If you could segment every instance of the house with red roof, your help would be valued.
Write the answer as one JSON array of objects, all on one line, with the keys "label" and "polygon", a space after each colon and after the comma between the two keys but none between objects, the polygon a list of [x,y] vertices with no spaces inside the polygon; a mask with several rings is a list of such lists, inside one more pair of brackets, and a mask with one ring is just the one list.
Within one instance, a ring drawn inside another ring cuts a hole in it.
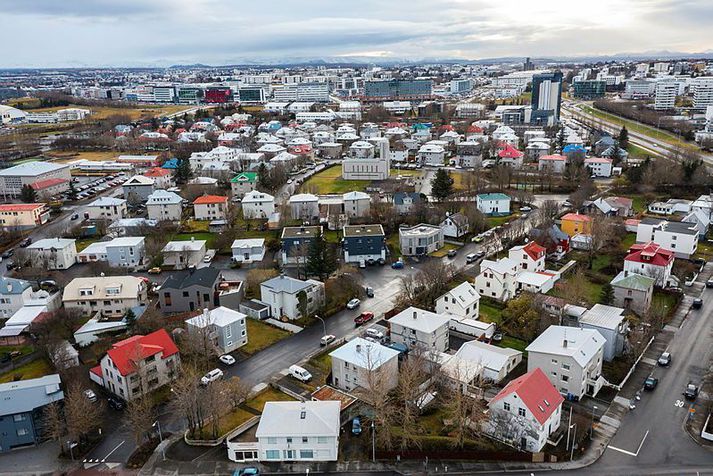
[{"label": "house with red roof", "polygon": [[546,155],[539,157],[538,162],[538,170],[545,171],[557,174],[560,174],[564,173],[568,159],[565,155],[555,154],[553,155]]},{"label": "house with red roof", "polygon": [[550,435],[560,427],[563,398],[540,368],[536,368],[508,383],[488,404],[488,420],[485,425],[486,433],[499,440],[510,444],[524,451],[539,452],[543,449]]},{"label": "house with red roof", "polygon": [[512,247],[509,251],[509,258],[519,262],[520,269],[535,272],[545,271],[545,263],[546,249],[535,241],[531,241],[524,245]]},{"label": "house with red roof", "polygon": [[89,374],[91,380],[101,385],[115,395],[126,401],[142,396],[174,380],[178,375],[180,367],[180,357],[178,348],[166,330],[161,329],[146,335],[136,335],[115,343],[105,356],[101,359],[100,364],[90,369]]},{"label": "house with red roof", "polygon": [[165,190],[174,186],[173,174],[172,174],[171,170],[160,167],[154,167],[146,171],[142,176],[152,179],[154,183],[154,189],[161,189]]},{"label": "house with red roof", "polygon": [[195,220],[227,220],[228,196],[210,195],[206,194],[195,199],[193,203],[194,207]]},{"label": "house with red roof", "polygon": [[655,279],[655,285],[661,287],[665,287],[669,285],[677,285],[677,279],[671,274],[675,256],[674,252],[663,248],[655,242],[652,241],[647,243],[638,243],[633,245],[629,248],[628,253],[624,260],[624,276],[631,274],[637,274],[650,277]]},{"label": "house with red roof", "polygon": [[60,194],[69,190],[69,180],[63,178],[55,177],[37,181],[32,183],[31,186],[37,193],[39,197],[49,197]]},{"label": "house with red roof", "polygon": [[498,152],[499,162],[501,164],[508,165],[515,168],[522,168],[524,153],[520,151],[507,142],[502,149]]}]

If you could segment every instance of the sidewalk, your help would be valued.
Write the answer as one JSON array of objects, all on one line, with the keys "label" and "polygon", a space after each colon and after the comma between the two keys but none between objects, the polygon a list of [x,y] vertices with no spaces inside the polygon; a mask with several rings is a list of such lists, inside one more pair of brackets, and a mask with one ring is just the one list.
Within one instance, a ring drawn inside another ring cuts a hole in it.
[{"label": "sidewalk", "polygon": [[75,462],[58,459],[59,449],[58,444],[54,442],[46,442],[36,446],[14,450],[0,454],[0,475],[26,476],[43,475],[50,475],[68,471],[78,466],[79,462]]}]

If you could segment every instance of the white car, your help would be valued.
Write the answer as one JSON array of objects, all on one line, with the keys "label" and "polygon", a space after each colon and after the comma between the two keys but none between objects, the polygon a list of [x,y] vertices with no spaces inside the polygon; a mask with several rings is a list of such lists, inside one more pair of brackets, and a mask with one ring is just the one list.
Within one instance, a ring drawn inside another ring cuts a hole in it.
[{"label": "white car", "polygon": [[219,359],[221,362],[227,365],[232,365],[236,362],[235,358],[228,354],[220,355]]},{"label": "white car", "polygon": [[206,385],[223,377],[223,371],[217,368],[210,371],[201,378],[201,384],[205,386]]},{"label": "white car", "polygon": [[84,394],[87,399],[92,402],[96,402],[97,401],[97,397],[95,393],[90,389],[88,389],[84,391]]},{"label": "white car", "polygon": [[383,332],[379,331],[378,329],[372,328],[368,328],[365,333],[366,336],[381,341],[384,337],[384,336]]},{"label": "white car", "polygon": [[356,309],[360,304],[360,300],[356,298],[354,298],[347,303],[346,307],[350,310]]},{"label": "white car", "polygon": [[290,375],[300,381],[305,382],[309,381],[312,377],[311,373],[305,369],[297,365],[293,365],[288,368],[289,375]]}]

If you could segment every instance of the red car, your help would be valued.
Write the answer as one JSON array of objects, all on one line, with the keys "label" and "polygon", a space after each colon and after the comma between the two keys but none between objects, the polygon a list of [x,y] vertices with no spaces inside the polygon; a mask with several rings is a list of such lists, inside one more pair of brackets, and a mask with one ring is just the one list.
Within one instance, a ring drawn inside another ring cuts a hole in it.
[{"label": "red car", "polygon": [[369,311],[361,313],[358,317],[357,316],[354,320],[355,324],[358,326],[363,324],[373,319],[374,317],[374,313],[372,312],[367,312]]}]

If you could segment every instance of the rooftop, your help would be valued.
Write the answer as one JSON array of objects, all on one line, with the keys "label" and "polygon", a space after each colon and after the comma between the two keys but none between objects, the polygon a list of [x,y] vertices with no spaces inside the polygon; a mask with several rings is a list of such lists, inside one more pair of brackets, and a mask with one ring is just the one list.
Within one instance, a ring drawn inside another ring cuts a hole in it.
[{"label": "rooftop", "polygon": [[311,280],[304,281],[286,276],[283,274],[261,283],[261,287],[265,287],[275,292],[285,292],[291,294],[295,294],[310,287],[315,282]]},{"label": "rooftop", "polygon": [[70,167],[66,164],[62,164],[39,161],[28,162],[11,167],[0,170],[0,176],[35,176],[45,174]]},{"label": "rooftop", "polygon": [[394,358],[398,357],[399,351],[375,342],[372,342],[360,337],[356,337],[328,354],[332,359],[336,358],[362,368],[369,370],[374,370]]},{"label": "rooftop", "polygon": [[199,197],[194,200],[194,205],[223,203],[227,202],[228,198],[227,196],[209,195],[204,195]]},{"label": "rooftop", "polygon": [[443,326],[447,326],[450,321],[450,316],[443,314],[439,314],[417,308],[412,306],[401,312],[388,320],[391,325],[396,324],[406,328],[412,329],[430,334]]},{"label": "rooftop", "polygon": [[185,321],[186,323],[199,328],[204,328],[210,325],[214,325],[220,327],[225,327],[237,321],[245,320],[248,317],[244,314],[239,312],[222,306],[220,306],[211,310],[205,310],[200,314]]},{"label": "rooftop", "polygon": [[292,435],[296,432],[299,436],[338,436],[340,427],[341,401],[308,401],[302,402],[296,401],[266,402],[256,432],[256,438],[265,438],[271,436],[277,436]]},{"label": "rooftop", "polygon": [[219,279],[220,277],[220,272],[218,269],[211,267],[202,267],[192,271],[172,272],[163,284],[161,289],[184,289],[193,286],[200,286],[212,288]]},{"label": "rooftop", "polygon": [[536,352],[548,354],[570,356],[582,367],[586,366],[596,354],[599,349],[603,348],[605,340],[600,333],[595,330],[589,329],[583,329],[572,327],[551,325],[526,348],[526,352]]},{"label": "rooftop", "polygon": [[384,236],[384,232],[383,228],[381,224],[374,224],[370,225],[348,225],[344,226],[343,231],[344,237],[373,236]]},{"label": "rooftop", "polygon": [[321,232],[321,226],[303,226],[301,227],[287,227],[283,228],[281,237],[282,239],[289,238],[312,238],[318,236]]},{"label": "rooftop", "polygon": [[11,415],[29,412],[53,402],[64,399],[64,395],[60,388],[60,378],[58,374],[52,374],[38,378],[11,382],[0,384],[0,399],[4,403],[0,407],[0,415]]},{"label": "rooftop", "polygon": [[526,406],[541,425],[544,425],[547,420],[556,410],[564,400],[557,390],[551,383],[540,367],[535,369],[510,382],[490,401],[489,406],[514,392]]}]

